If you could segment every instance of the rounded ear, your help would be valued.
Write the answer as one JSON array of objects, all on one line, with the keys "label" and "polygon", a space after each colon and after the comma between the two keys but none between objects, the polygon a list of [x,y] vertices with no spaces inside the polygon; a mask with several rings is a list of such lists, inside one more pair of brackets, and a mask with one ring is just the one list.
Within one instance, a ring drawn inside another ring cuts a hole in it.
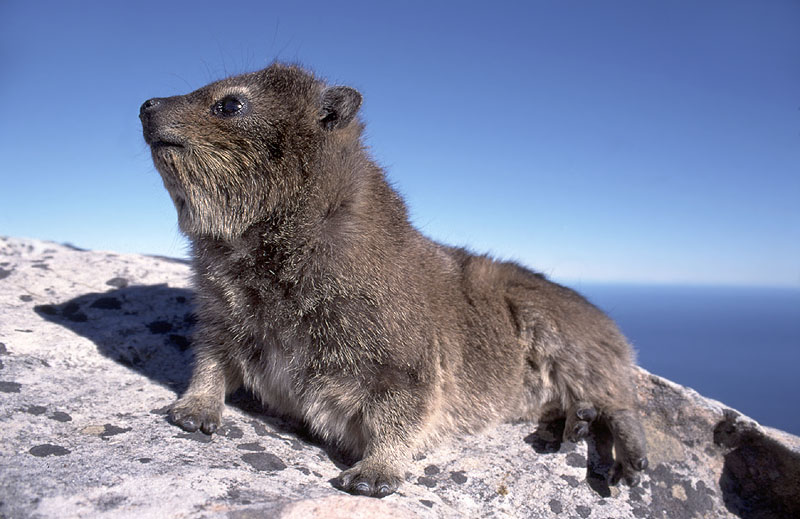
[{"label": "rounded ear", "polygon": [[327,87],[322,94],[320,114],[320,124],[327,130],[331,130],[347,126],[357,113],[362,101],[362,96],[358,91],[352,88],[344,86]]}]

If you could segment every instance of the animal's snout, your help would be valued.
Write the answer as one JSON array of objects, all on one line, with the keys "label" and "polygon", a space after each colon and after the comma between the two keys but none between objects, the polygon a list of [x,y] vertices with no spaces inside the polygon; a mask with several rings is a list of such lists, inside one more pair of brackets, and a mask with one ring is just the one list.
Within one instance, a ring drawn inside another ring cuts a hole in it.
[{"label": "animal's snout", "polygon": [[147,100],[141,105],[140,110],[140,117],[142,117],[149,113],[156,111],[161,107],[162,107],[164,103],[162,98],[152,98]]}]

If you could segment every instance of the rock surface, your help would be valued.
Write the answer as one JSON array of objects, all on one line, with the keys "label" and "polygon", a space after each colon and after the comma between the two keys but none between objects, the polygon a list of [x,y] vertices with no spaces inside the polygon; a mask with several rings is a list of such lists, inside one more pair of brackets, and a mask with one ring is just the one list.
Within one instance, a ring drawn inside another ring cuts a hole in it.
[{"label": "rock surface", "polygon": [[163,258],[87,251],[33,240],[0,237],[0,517],[165,517],[292,518],[517,517],[644,518],[739,517],[749,518],[800,517],[800,438],[758,425],[720,403],[644,371],[638,372],[639,395],[650,448],[650,465],[639,488],[609,487],[605,482],[610,456],[608,432],[599,424],[593,427],[589,441],[577,445],[555,441],[563,424],[512,423],[453,441],[418,457],[398,493],[381,500],[344,495],[330,483],[345,465],[297,425],[275,417],[243,392],[230,397],[220,432],[212,437],[184,432],[166,422],[165,410],[189,382],[193,316],[187,263]]}]

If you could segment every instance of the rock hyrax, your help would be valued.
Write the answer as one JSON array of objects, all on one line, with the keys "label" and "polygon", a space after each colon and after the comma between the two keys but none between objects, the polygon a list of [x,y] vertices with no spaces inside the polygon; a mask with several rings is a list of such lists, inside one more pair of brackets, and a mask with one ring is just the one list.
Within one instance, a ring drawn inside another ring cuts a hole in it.
[{"label": "rock hyrax", "polygon": [[191,240],[198,324],[194,343],[196,362],[188,391],[171,407],[170,420],[185,430],[213,433],[219,424],[226,394],[244,385],[272,410],[302,420],[314,434],[360,460],[340,475],[340,486],[353,493],[384,497],[397,489],[413,453],[450,435],[474,431],[503,420],[534,419],[555,408],[566,418],[565,437],[576,442],[587,434],[590,422],[601,418],[612,430],[616,459],[610,478],[635,485],[647,464],[644,434],[635,409],[632,350],[613,322],[579,294],[519,265],[433,242],[410,225],[404,202],[365,149],[358,112],[363,97],[352,87],[330,86],[301,67],[276,63],[261,71],[220,80],[184,96],[149,99],[140,109],[144,138],[176,208],[180,228]]}]

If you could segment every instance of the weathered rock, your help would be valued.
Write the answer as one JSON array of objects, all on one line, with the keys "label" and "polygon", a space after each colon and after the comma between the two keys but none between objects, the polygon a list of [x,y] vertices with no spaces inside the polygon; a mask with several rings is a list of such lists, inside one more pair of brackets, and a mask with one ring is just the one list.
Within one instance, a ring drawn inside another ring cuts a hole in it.
[{"label": "weathered rock", "polygon": [[297,425],[270,414],[243,392],[230,397],[222,429],[212,437],[186,433],[165,422],[166,408],[186,386],[190,373],[193,314],[186,262],[153,257],[93,252],[32,240],[0,238],[0,513],[1,517],[287,517],[519,517],[534,518],[560,515],[585,518],[800,517],[800,437],[761,427],[720,403],[644,371],[639,371],[639,393],[650,449],[650,465],[639,488],[609,487],[605,482],[611,456],[608,433],[602,425],[593,426],[589,441],[578,445],[559,442],[561,424],[510,423],[442,446],[417,458],[399,492],[382,500],[345,495],[330,483],[345,465]]}]

